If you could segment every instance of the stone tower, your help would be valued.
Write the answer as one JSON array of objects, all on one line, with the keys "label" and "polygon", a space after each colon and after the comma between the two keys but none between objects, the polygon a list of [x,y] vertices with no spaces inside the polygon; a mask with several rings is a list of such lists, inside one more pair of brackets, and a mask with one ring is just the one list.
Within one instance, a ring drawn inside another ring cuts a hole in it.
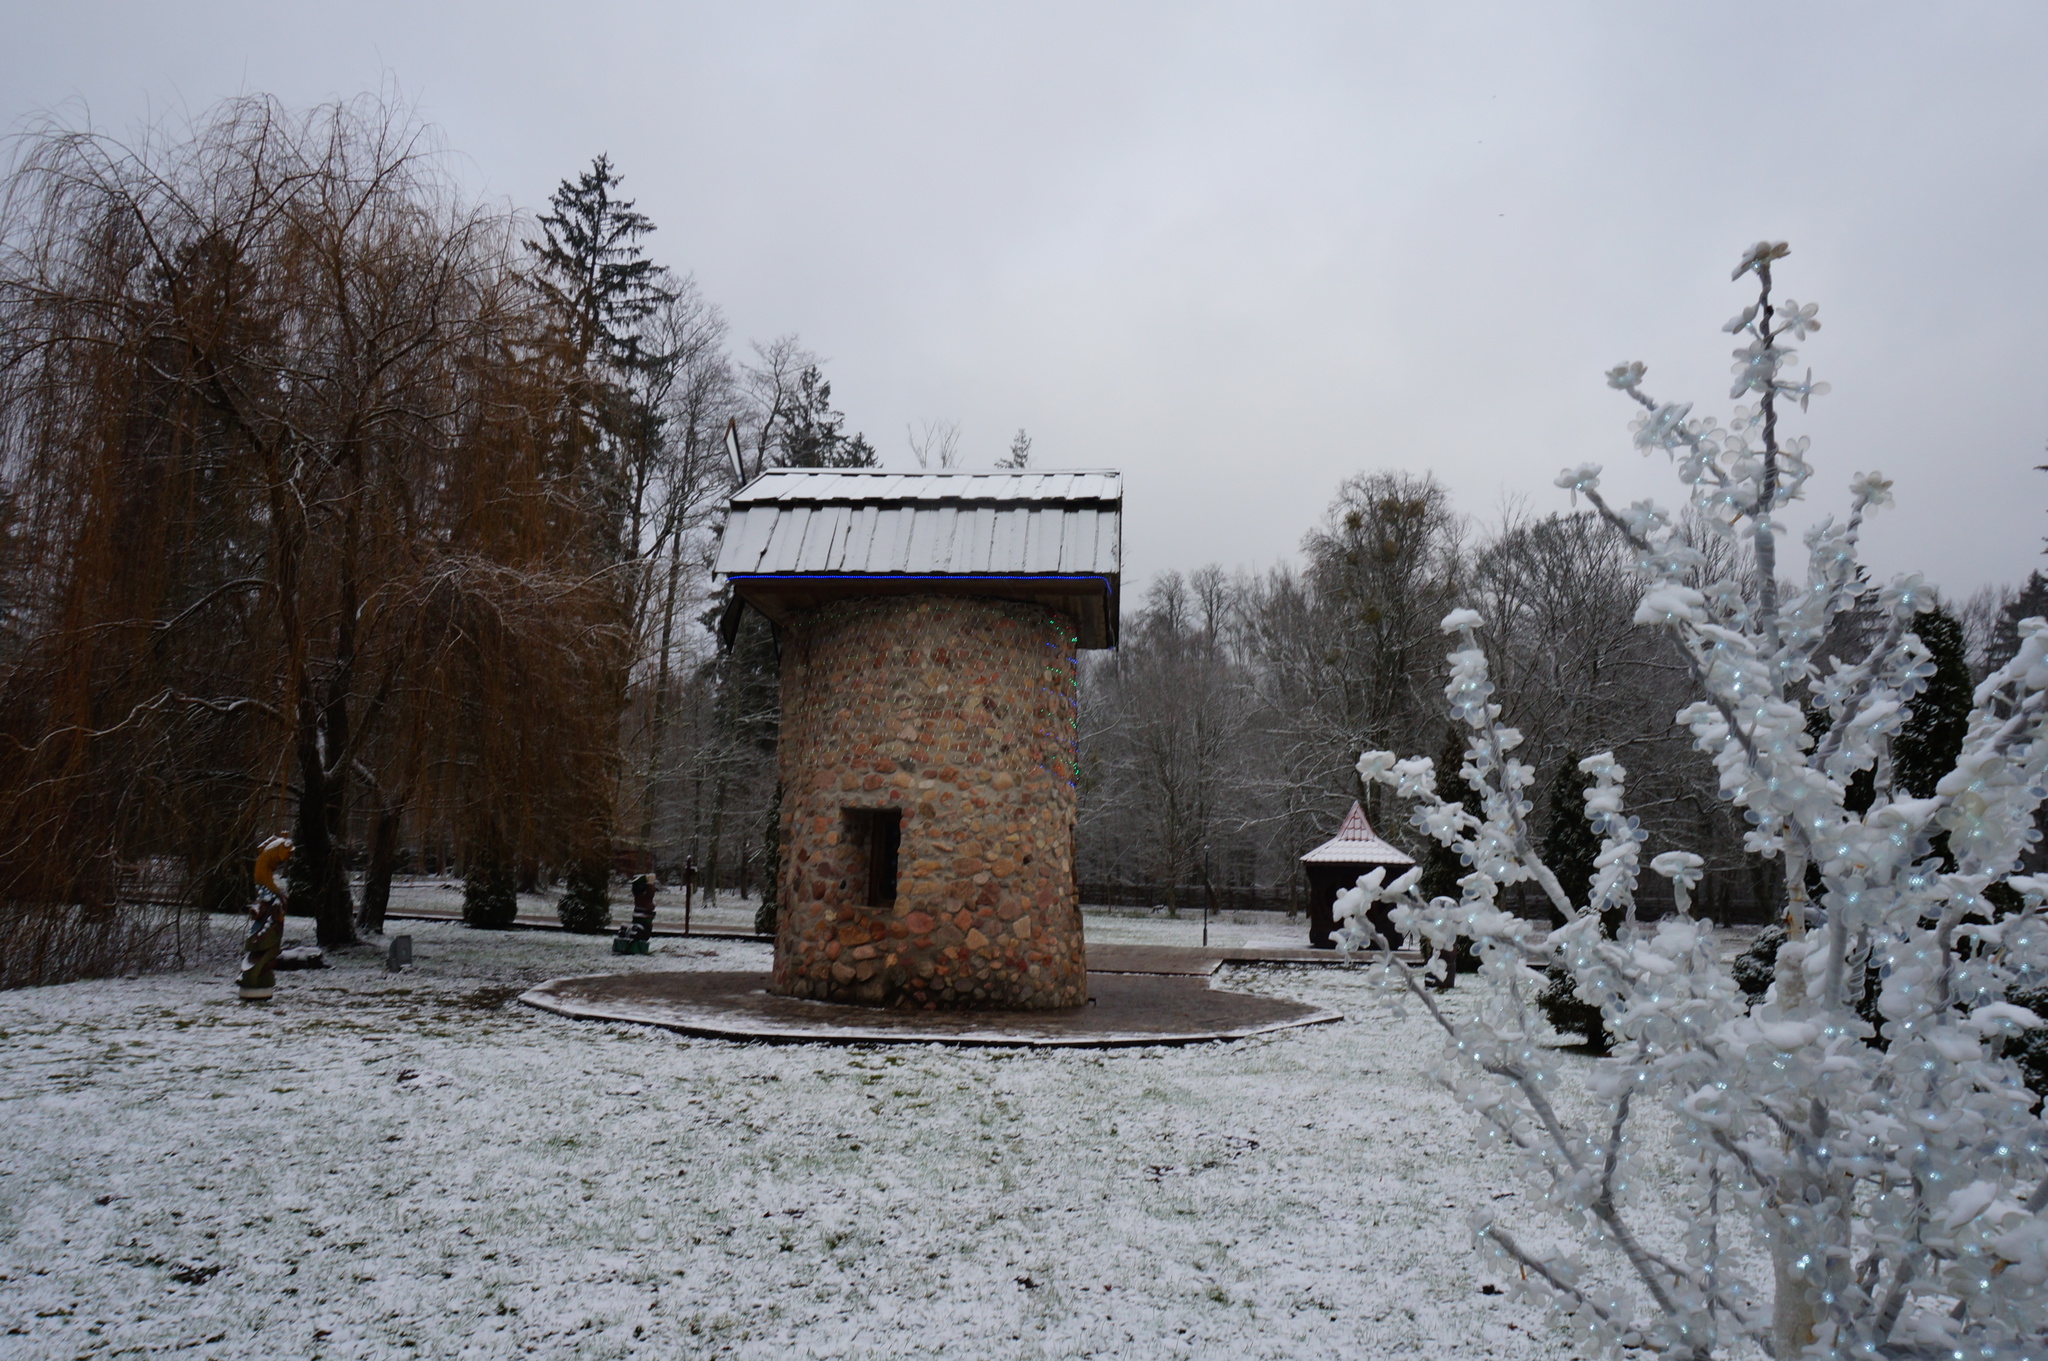
[{"label": "stone tower", "polygon": [[717,565],[740,601],[774,623],[781,653],[781,855],[773,989],[787,995],[888,1007],[1044,1009],[1081,1005],[1086,997],[1084,948],[1073,874],[1078,650],[1113,646],[1117,624],[1121,491],[1116,473],[887,473],[865,470],[771,470],[736,495]]}]

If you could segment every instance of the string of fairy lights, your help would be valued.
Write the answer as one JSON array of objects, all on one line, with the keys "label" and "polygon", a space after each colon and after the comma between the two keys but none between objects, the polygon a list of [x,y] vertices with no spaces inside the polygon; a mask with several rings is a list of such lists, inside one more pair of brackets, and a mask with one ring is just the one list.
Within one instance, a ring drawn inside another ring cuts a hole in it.
[{"label": "string of fairy lights", "polygon": [[1041,756],[1040,768],[1076,788],[1079,773],[1078,652],[1079,638],[1058,615],[1047,615],[1047,623],[1060,641],[1047,641],[1043,646],[1057,650],[1059,659],[1046,663],[1043,677],[1051,683],[1040,686],[1040,694],[1046,696],[1036,714]]}]

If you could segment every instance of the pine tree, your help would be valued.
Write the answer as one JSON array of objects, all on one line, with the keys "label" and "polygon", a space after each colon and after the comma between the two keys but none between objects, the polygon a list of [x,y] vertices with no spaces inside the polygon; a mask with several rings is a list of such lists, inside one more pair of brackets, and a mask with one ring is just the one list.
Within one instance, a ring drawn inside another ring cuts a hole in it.
[{"label": "pine tree", "polygon": [[1994,626],[1985,659],[1986,674],[2001,667],[2017,653],[2019,645],[2018,625],[2021,620],[2032,617],[2048,617],[2048,577],[2038,570],[2031,574],[2017,595],[2001,612]]},{"label": "pine tree", "polygon": [[517,911],[515,868],[502,855],[487,851],[472,851],[465,866],[463,919],[466,926],[483,929],[509,929],[515,924]]},{"label": "pine tree", "polygon": [[[722,831],[729,814],[753,822],[747,794],[773,762],[779,738],[779,655],[772,625],[751,608],[741,608],[728,591],[725,608],[707,613],[703,622],[731,628],[726,647],[704,662],[699,674],[712,692],[710,727],[714,737],[709,765],[711,788],[708,856],[701,882],[707,904],[736,877],[722,858],[728,842]],[[776,862],[764,865],[764,878],[772,882]],[[743,847],[751,836],[737,837]]]},{"label": "pine tree", "polygon": [[860,433],[849,436],[842,434],[843,415],[831,407],[832,386],[816,365],[809,365],[798,376],[796,392],[786,416],[781,440],[784,466],[804,468],[864,468],[877,466],[879,460],[873,445]]},{"label": "pine tree", "polygon": [[1028,466],[1032,448],[1032,440],[1024,428],[1020,427],[1010,445],[1007,457],[997,462],[996,468],[1006,470],[1025,470]]},{"label": "pine tree", "polygon": [[[1551,867],[1567,897],[1577,904],[1588,901],[1600,844],[1586,818],[1584,799],[1585,780],[1578,768],[1578,753],[1567,753],[1554,774],[1549,791],[1549,821],[1540,850],[1545,863]],[[1603,934],[1612,937],[1620,920],[1610,921],[1603,917]]]},{"label": "pine tree", "polygon": [[[1574,903],[1587,903],[1601,845],[1585,817],[1584,782],[1576,752],[1565,755],[1550,784],[1549,821],[1540,850],[1544,862],[1551,868],[1566,896]],[[1600,1008],[1580,998],[1570,970],[1555,966],[1546,971],[1546,983],[1536,1001],[1555,1030],[1581,1035],[1587,1047],[1602,1054],[1611,1046]],[[1601,915],[1601,934],[1612,939],[1619,927],[1622,910],[1613,907]],[[1552,909],[1552,925],[1562,925],[1562,918]]]},{"label": "pine tree", "polygon": [[585,857],[571,866],[565,876],[565,892],[558,905],[558,915],[564,929],[572,933],[589,934],[601,933],[611,925],[608,866],[601,860]]},{"label": "pine tree", "polygon": [[635,210],[634,202],[612,196],[622,180],[603,153],[574,181],[563,180],[550,200],[553,211],[539,216],[543,239],[526,243],[539,262],[535,284],[560,317],[570,355],[583,367],[625,372],[649,363],[638,326],[675,295],[667,286],[665,272],[642,253],[638,240],[656,230],[651,220]]},{"label": "pine tree", "polygon": [[1913,628],[1929,652],[1936,668],[1920,695],[1911,700],[1911,714],[1892,746],[1895,788],[1918,799],[1933,796],[1938,779],[1953,769],[1966,737],[1973,700],[1973,689],[1961,624],[1944,609],[1936,608],[1916,616]]},{"label": "pine tree", "polygon": [[[646,341],[648,319],[677,296],[664,270],[644,255],[639,242],[655,229],[652,221],[616,193],[622,178],[602,153],[574,181],[564,180],[551,198],[551,211],[538,217],[543,239],[525,243],[536,259],[533,283],[551,317],[550,357],[559,368],[568,399],[555,472],[592,511],[596,534],[587,547],[604,563],[629,564],[641,553],[635,494],[661,441],[662,419],[647,397],[651,382],[676,356],[650,351]],[[601,930],[610,917],[604,867],[609,865],[612,837],[609,772],[584,772],[567,818],[574,866],[598,865],[597,872],[571,870],[571,891],[561,908],[586,930]],[[622,653],[606,671],[602,692],[621,711],[625,704],[628,660]],[[628,630],[636,609],[630,584],[614,592],[618,624]]]},{"label": "pine tree", "polygon": [[[1460,880],[1470,871],[1457,854],[1431,838],[1423,859],[1419,888],[1424,896],[1458,898],[1463,894]],[[1464,739],[1460,730],[1453,726],[1446,729],[1445,742],[1436,764],[1438,787],[1446,799],[1459,802],[1474,816],[1482,815],[1478,798],[1458,773],[1464,762]],[[1468,941],[1461,938],[1450,955],[1441,987],[1454,986],[1456,973],[1476,971],[1478,960]]]},{"label": "pine tree", "polygon": [[605,155],[599,155],[575,181],[563,180],[550,200],[552,211],[538,217],[543,239],[525,243],[537,262],[532,281],[552,318],[552,358],[562,367],[571,402],[559,456],[561,474],[603,511],[604,555],[618,561],[634,555],[639,545],[627,542],[633,466],[659,437],[660,418],[637,394],[640,381],[673,358],[647,349],[643,327],[656,310],[676,297],[664,269],[645,256],[638,242],[656,229],[650,219],[613,193],[622,181]]},{"label": "pine tree", "polygon": [[[1459,879],[1467,872],[1455,853],[1432,838],[1427,842],[1418,889],[1425,898],[1448,897],[1455,899],[1461,894]],[[1437,786],[1444,798],[1464,803],[1468,811],[1472,811],[1470,792],[1457,774],[1464,759],[1463,737],[1455,727],[1446,730],[1444,746],[1435,763]]]}]

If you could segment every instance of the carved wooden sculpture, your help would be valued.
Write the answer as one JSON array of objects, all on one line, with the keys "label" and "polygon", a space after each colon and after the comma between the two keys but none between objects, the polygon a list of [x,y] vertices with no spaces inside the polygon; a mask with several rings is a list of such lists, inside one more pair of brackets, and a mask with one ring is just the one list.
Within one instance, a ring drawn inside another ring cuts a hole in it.
[{"label": "carved wooden sculpture", "polygon": [[274,964],[281,947],[285,917],[285,892],[277,882],[276,873],[292,855],[292,843],[284,837],[274,837],[260,849],[254,868],[255,895],[250,908],[251,926],[245,942],[245,956],[239,980],[239,996],[245,1000],[270,1000],[274,991]]}]

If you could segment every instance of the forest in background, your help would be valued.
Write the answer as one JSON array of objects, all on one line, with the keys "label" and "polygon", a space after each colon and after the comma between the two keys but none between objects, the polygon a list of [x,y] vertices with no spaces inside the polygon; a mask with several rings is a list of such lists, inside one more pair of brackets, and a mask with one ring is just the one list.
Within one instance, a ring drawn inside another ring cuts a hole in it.
[{"label": "forest in background", "polygon": [[[1721,920],[1758,921],[1777,907],[1776,865],[1743,853],[1744,821],[1720,796],[1712,767],[1673,718],[1694,697],[1681,659],[1664,632],[1634,623],[1641,591],[1631,549],[1590,513],[1511,514],[1484,526],[1459,512],[1427,473],[1389,471],[1351,477],[1304,538],[1302,565],[1231,574],[1216,566],[1162,575],[1127,603],[1120,648],[1091,657],[1084,670],[1079,871],[1087,901],[1138,905],[1299,908],[1305,888],[1295,858],[1331,836],[1354,798],[1382,836],[1426,863],[1432,846],[1358,780],[1353,762],[1365,748],[1426,755],[1455,771],[1464,745],[1446,721],[1443,687],[1450,644],[1438,624],[1455,607],[1481,613],[1504,722],[1526,736],[1518,756],[1541,773],[1528,810],[1535,835],[1561,850],[1584,825],[1582,758],[1611,750],[1627,769],[1646,857],[1674,847],[1702,853],[1708,864],[1694,903]],[[2018,620],[2048,609],[2048,579],[2037,572],[2021,588],[1988,587],[1921,617],[1917,627],[1939,667],[1904,741],[1942,750],[1959,741],[1973,681],[2015,654]],[[1880,627],[1874,591],[1837,626],[1821,653],[1857,657]],[[1704,581],[1732,566],[1726,538],[1694,531],[1687,540],[1705,556]],[[1668,885],[1653,881],[1638,891],[1647,908],[1668,899]]]},{"label": "forest in background", "polygon": [[[52,125],[19,141],[0,209],[0,985],[123,968],[178,939],[185,909],[239,909],[257,844],[282,831],[297,843],[290,897],[328,945],[379,932],[394,874],[461,875],[477,925],[508,923],[515,891],[560,886],[564,924],[600,929],[616,872],[697,863],[707,892],[758,888],[773,850],[776,657],[766,625],[746,617],[730,651],[716,644],[724,603],[708,571],[733,471],[728,429],[749,472],[770,466],[874,466],[878,452],[836,412],[822,362],[793,335],[741,345],[689,274],[659,264],[618,170],[601,155],[531,217],[465,197],[430,129],[371,98],[302,112],[253,96],[130,143]],[[1440,617],[1459,604],[1484,613],[1509,709],[1546,781],[1533,802],[1539,831],[1578,809],[1577,758],[1611,747],[1629,767],[1650,849],[1681,843],[1709,856],[1704,907],[1743,916],[1761,904],[1734,820],[1671,718],[1686,692],[1665,640],[1633,624],[1634,570],[1622,547],[1587,515],[1523,516],[1479,528],[1423,473],[1388,471],[1351,478],[1304,538],[1301,566],[1161,575],[1125,600],[1122,645],[1085,666],[1078,873],[1091,901],[1288,908],[1300,904],[1295,856],[1328,836],[1359,787],[1352,765],[1362,747],[1442,752]],[[2047,589],[2040,578],[1954,604],[1950,670],[1991,665]],[[920,465],[958,461],[958,427],[931,422],[908,440]],[[1364,796],[1381,835],[1417,851],[1411,830]],[[1033,451],[1021,429],[1003,466],[1025,467]]]},{"label": "forest in background", "polygon": [[394,872],[463,873],[483,925],[509,914],[512,888],[562,882],[582,925],[603,920],[612,870],[687,841],[718,882],[737,884],[757,864],[774,731],[772,642],[749,628],[729,655],[711,647],[709,552],[734,471],[725,444],[731,428],[750,466],[869,466],[874,448],[844,428],[817,357],[788,335],[735,352],[722,316],[688,277],[654,263],[641,244],[651,231],[602,155],[531,219],[463,196],[431,131],[373,98],[301,112],[252,96],[132,143],[54,126],[20,140],[0,208],[0,895],[0,982],[117,966],[176,918],[116,910],[125,904],[231,909],[245,901],[254,848],[271,833],[294,836],[291,900],[329,945],[379,930]]}]

